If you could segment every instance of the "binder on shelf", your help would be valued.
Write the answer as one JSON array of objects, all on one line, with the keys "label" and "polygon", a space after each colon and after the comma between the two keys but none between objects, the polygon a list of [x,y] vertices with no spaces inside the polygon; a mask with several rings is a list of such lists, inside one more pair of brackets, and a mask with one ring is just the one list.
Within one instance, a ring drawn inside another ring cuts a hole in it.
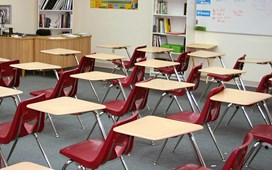
[{"label": "binder on shelf", "polygon": [[164,29],[165,33],[170,32],[171,32],[171,29],[170,18],[164,18]]}]

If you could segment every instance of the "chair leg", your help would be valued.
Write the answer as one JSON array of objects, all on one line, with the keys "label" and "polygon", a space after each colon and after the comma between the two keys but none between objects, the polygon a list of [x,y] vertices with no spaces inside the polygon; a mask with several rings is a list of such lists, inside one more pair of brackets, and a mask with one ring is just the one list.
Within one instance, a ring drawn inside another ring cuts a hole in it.
[{"label": "chair leg", "polygon": [[244,107],[242,105],[241,109],[242,108],[244,115],[245,116],[250,127],[253,128],[253,126],[250,119],[249,118],[249,117]]},{"label": "chair leg", "polygon": [[[270,124],[263,111],[261,108],[259,103],[257,103],[257,106],[261,114],[261,115],[266,123],[266,124],[270,125]],[[255,106],[255,105],[254,104],[254,106]]]},{"label": "chair leg", "polygon": [[204,167],[206,167],[206,165],[200,151],[195,139],[193,134],[192,133],[188,133],[188,137],[189,136],[192,143],[195,151],[198,157],[200,164]]},{"label": "chair leg", "polygon": [[190,90],[189,92],[190,94],[194,103],[198,110],[200,114],[201,113],[200,108],[192,92]]},{"label": "chair leg", "polygon": [[[0,160],[1,158],[3,162],[5,167],[9,166],[8,165],[5,158],[4,157],[3,153],[1,149],[1,146],[0,148]],[[0,168],[1,168],[1,167],[0,166]]]},{"label": "chair leg", "polygon": [[39,141],[38,137],[36,133],[33,133],[33,137],[34,136],[39,147],[46,161],[47,164],[51,169],[52,167],[50,163],[44,150],[40,142]]},{"label": "chair leg", "polygon": [[261,149],[262,145],[260,144],[263,144],[259,141],[257,142],[256,142],[248,153],[244,161],[245,168],[246,167],[248,167],[259,151]]},{"label": "chair leg", "polygon": [[207,122],[206,125],[208,129],[214,143],[223,161],[225,161],[225,159],[218,145],[212,130],[209,124]]},{"label": "chair leg", "polygon": [[151,114],[151,115],[155,115],[154,114],[156,110],[163,98],[167,93],[165,91],[161,96],[157,103],[156,104],[156,105],[153,110]]},{"label": "chair leg", "polygon": [[214,128],[213,132],[215,132],[218,127],[225,116],[229,109],[233,104],[229,104],[223,113],[218,122]]},{"label": "chair leg", "polygon": [[154,165],[157,165],[157,163],[165,147],[168,140],[169,139],[165,139],[165,140],[162,146],[156,159],[154,162]]},{"label": "chair leg", "polygon": [[98,102],[99,102],[99,98],[95,89],[91,81],[89,81],[90,87],[91,85],[92,90],[96,97]]},{"label": "chair leg", "polygon": [[10,151],[6,160],[8,162],[17,144],[18,140],[19,139],[16,139],[13,144]]},{"label": "chair leg", "polygon": [[164,114],[168,114],[167,113],[174,100],[173,96],[169,104],[164,113]]},{"label": "chair leg", "polygon": [[87,141],[89,139],[96,126],[98,122],[96,119],[95,122],[90,131],[90,132],[87,137]]},{"label": "chair leg", "polygon": [[179,102],[178,101],[177,96],[174,95],[173,97],[176,102],[177,106],[179,107],[180,111],[184,111],[183,110]]},{"label": "chair leg", "polygon": [[69,160],[66,161],[62,168],[62,170],[66,170],[66,169],[68,166],[69,165],[73,162],[70,158]]},{"label": "chair leg", "polygon": [[184,135],[181,135],[177,142],[175,146],[171,152],[175,152],[176,149]]},{"label": "chair leg", "polygon": [[124,160],[123,156],[120,156],[120,159],[123,166],[125,170],[128,170],[128,168]]},{"label": "chair leg", "polygon": [[113,84],[109,85],[105,94],[101,101],[101,103],[103,103],[107,96],[110,90],[113,86]]},{"label": "chair leg", "polygon": [[201,100],[207,92],[211,85],[213,80],[215,79],[212,79],[208,84],[206,88],[202,94],[199,99],[199,103]]},{"label": "chair leg", "polygon": [[58,133],[52,120],[52,118],[50,114],[47,114],[48,117],[51,125],[54,131],[57,138],[59,137]]},{"label": "chair leg", "polygon": [[85,128],[83,124],[82,120],[81,120],[79,115],[76,115],[78,119],[78,121],[79,121],[82,128],[82,129],[86,129]]},{"label": "chair leg", "polygon": [[235,106],[235,110],[232,115],[228,121],[225,125],[226,126],[228,126],[231,121],[236,114],[239,109],[239,106]]}]

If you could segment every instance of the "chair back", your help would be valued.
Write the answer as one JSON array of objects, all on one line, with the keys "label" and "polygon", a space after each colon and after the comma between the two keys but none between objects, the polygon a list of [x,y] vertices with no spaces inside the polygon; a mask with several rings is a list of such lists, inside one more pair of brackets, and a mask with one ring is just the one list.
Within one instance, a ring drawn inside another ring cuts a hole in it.
[{"label": "chair back", "polygon": [[85,56],[83,56],[80,61],[78,66],[79,70],[80,73],[93,71],[94,70],[95,60],[94,58],[90,58]]},{"label": "chair back", "polygon": [[10,65],[13,64],[18,64],[20,63],[19,60],[11,60],[13,61],[9,61],[1,62],[0,65],[0,86],[8,87],[10,88],[14,87],[18,87],[20,83],[20,73],[19,69],[11,67]]},{"label": "chair back", "polygon": [[221,86],[211,89],[204,105],[200,116],[199,117],[198,121],[195,123],[200,124],[202,124],[207,123],[211,121],[215,121],[218,117],[220,112],[221,102],[216,101],[212,101],[210,98],[214,95],[224,90],[224,86],[222,84]]},{"label": "chair back", "polygon": [[[143,81],[145,72],[145,67],[141,66],[137,66],[135,65],[131,74],[129,77],[127,77],[128,80],[126,84],[133,85],[138,82]],[[142,58],[137,62],[145,61],[146,59],[146,57]]]},{"label": "chair back", "polygon": [[78,86],[78,79],[74,78],[71,77],[72,74],[76,74],[79,73],[79,68],[74,68],[76,69],[68,70],[64,71],[61,75],[50,97],[46,99],[58,98],[56,97],[67,96],[74,97],[76,95]]},{"label": "chair back", "polygon": [[246,55],[245,53],[242,57],[238,58],[234,66],[233,69],[236,69],[243,70],[244,64],[244,62],[239,62],[238,60],[244,60],[246,56]]},{"label": "chair back", "polygon": [[180,72],[184,73],[188,68],[190,56],[188,56],[188,53],[190,53],[185,51],[181,53],[178,58],[176,62],[180,63],[177,67],[176,65],[176,69],[179,73]]},{"label": "chair back", "polygon": [[96,164],[100,164],[97,167],[102,164],[106,163],[108,161],[113,159],[118,158],[124,154],[126,154],[130,153],[133,147],[134,139],[134,137],[115,132],[114,133],[114,128],[119,126],[133,121],[137,119],[138,115],[138,112],[136,112],[136,113],[129,117],[129,118],[119,121],[112,126],[106,139],[97,157],[97,161],[95,161]]},{"label": "chair back", "polygon": [[19,137],[21,137],[38,132],[42,131],[44,127],[44,117],[45,117],[44,113],[27,108],[27,105],[30,104],[42,101],[45,99],[45,94],[41,94],[43,95],[36,96],[34,97],[20,102],[17,108],[8,133],[7,134],[6,138],[4,140],[6,141],[1,141],[5,144],[6,144],[15,139]]},{"label": "chair back", "polygon": [[262,78],[256,90],[256,92],[267,93],[269,93],[269,91],[272,86],[272,84],[270,80],[268,79],[272,78],[272,73],[271,73],[269,74],[268,74],[262,77]]},{"label": "chair back", "polygon": [[229,157],[225,163],[222,169],[223,170],[241,170],[243,166],[243,164],[247,151],[248,147],[252,142],[254,138],[252,134],[248,133],[245,137],[242,145],[233,150]]},{"label": "chair back", "polygon": [[199,69],[203,68],[202,67],[202,63],[198,65],[193,68],[190,73],[186,81],[188,83],[192,83],[196,85],[187,89],[190,91],[192,91],[197,89],[199,85],[201,74],[201,72],[199,72]]},{"label": "chair back", "polygon": [[136,47],[128,63],[128,68],[134,67],[134,65],[139,59],[144,58],[145,58],[145,54],[147,53],[140,51],[137,50],[141,48],[145,48],[148,46],[144,45],[144,46],[140,46]]}]

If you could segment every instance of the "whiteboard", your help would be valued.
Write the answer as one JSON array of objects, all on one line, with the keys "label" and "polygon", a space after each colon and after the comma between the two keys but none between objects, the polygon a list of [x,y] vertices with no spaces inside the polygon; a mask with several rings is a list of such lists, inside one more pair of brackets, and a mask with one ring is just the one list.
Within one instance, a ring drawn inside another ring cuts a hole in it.
[{"label": "whiteboard", "polygon": [[206,31],[220,32],[233,33],[245,34],[260,35],[272,35],[272,0],[196,0],[196,26],[202,26],[206,28]]}]

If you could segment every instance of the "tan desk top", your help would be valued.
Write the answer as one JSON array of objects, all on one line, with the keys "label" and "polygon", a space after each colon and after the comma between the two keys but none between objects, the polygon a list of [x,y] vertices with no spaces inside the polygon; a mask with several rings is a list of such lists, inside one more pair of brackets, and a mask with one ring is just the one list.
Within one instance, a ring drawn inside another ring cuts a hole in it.
[{"label": "tan desk top", "polygon": [[196,85],[192,83],[180,82],[171,80],[161,79],[152,79],[152,80],[145,82],[141,82],[136,84],[136,86],[146,88],[152,89],[154,90],[167,91],[179,89],[191,87],[195,86]]},{"label": "tan desk top", "polygon": [[10,66],[13,67],[25,70],[40,70],[55,69],[61,69],[61,67],[59,66],[45,63],[37,62],[31,62],[27,63],[13,64]]},{"label": "tan desk top", "polygon": [[148,60],[140,62],[135,63],[135,65],[147,67],[156,68],[170,67],[171,66],[179,65],[179,63],[177,62],[165,61],[159,60],[152,59]]},{"label": "tan desk top", "polygon": [[102,45],[97,45],[97,47],[103,48],[118,49],[130,47],[130,45],[118,44],[106,44]]},{"label": "tan desk top", "polygon": [[103,60],[110,60],[108,61],[115,60],[124,59],[128,59],[128,58],[127,56],[123,56],[111,54],[99,53],[95,53],[97,54],[86,55],[86,57],[98,59]]},{"label": "tan desk top", "polygon": [[17,90],[10,88],[0,86],[0,98],[2,98],[16,95],[24,93],[20,90]]},{"label": "tan desk top", "polygon": [[267,58],[245,58],[245,60],[238,60],[239,62],[250,63],[263,64],[272,63],[272,57],[269,58],[271,59]]},{"label": "tan desk top", "polygon": [[271,81],[272,81],[272,78],[268,79]]},{"label": "tan desk top", "polygon": [[71,77],[80,79],[94,81],[109,80],[123,78],[127,77],[124,75],[117,74],[104,72],[98,71],[91,71],[93,72],[88,72],[76,74],[71,75]]},{"label": "tan desk top", "polygon": [[214,44],[210,44],[198,43],[190,43],[192,44],[188,44],[187,47],[190,48],[198,49],[209,50],[214,48],[218,46]]},{"label": "tan desk top", "polygon": [[155,47],[148,47],[146,48],[141,48],[136,51],[140,51],[145,52],[155,53],[168,52],[172,51],[174,50],[169,48]]},{"label": "tan desk top", "polygon": [[114,131],[120,133],[129,135],[150,140],[159,140],[166,139],[172,137],[178,136],[203,129],[204,128],[200,125],[189,123],[178,121],[173,120],[165,118],[154,116],[148,116],[141,118],[126,124],[114,128]]},{"label": "tan desk top", "polygon": [[61,97],[53,99],[52,99],[27,105],[27,107],[31,109],[36,110],[54,115],[66,115],[80,113],[88,112],[98,110],[104,109],[106,108],[104,105],[91,102],[83,100],[77,99],[70,97]]},{"label": "tan desk top", "polygon": [[21,162],[13,165],[7,166],[9,167],[2,168],[2,170],[53,170],[53,169],[42,166],[31,162]]},{"label": "tan desk top", "polygon": [[235,69],[226,68],[220,67],[206,67],[208,68],[204,68],[199,70],[200,72],[209,73],[220,75],[232,75],[244,73],[246,71]]},{"label": "tan desk top", "polygon": [[254,104],[267,99],[271,98],[272,96],[271,94],[259,93],[257,92],[247,91],[235,89],[226,88],[226,89],[211,97],[211,100],[218,101],[226,103],[232,103],[237,105],[246,106]]},{"label": "tan desk top", "polygon": [[79,51],[67,49],[61,48],[56,48],[52,49],[42,50],[39,52],[53,55],[69,55],[80,54],[81,52]]},{"label": "tan desk top", "polygon": [[215,52],[211,51],[199,50],[200,51],[196,51],[194,52],[188,53],[189,56],[194,57],[207,59],[212,58],[221,57],[219,56],[224,56],[225,54],[221,52]]},{"label": "tan desk top", "polygon": [[3,58],[0,57],[0,62],[11,61],[9,59]]}]

